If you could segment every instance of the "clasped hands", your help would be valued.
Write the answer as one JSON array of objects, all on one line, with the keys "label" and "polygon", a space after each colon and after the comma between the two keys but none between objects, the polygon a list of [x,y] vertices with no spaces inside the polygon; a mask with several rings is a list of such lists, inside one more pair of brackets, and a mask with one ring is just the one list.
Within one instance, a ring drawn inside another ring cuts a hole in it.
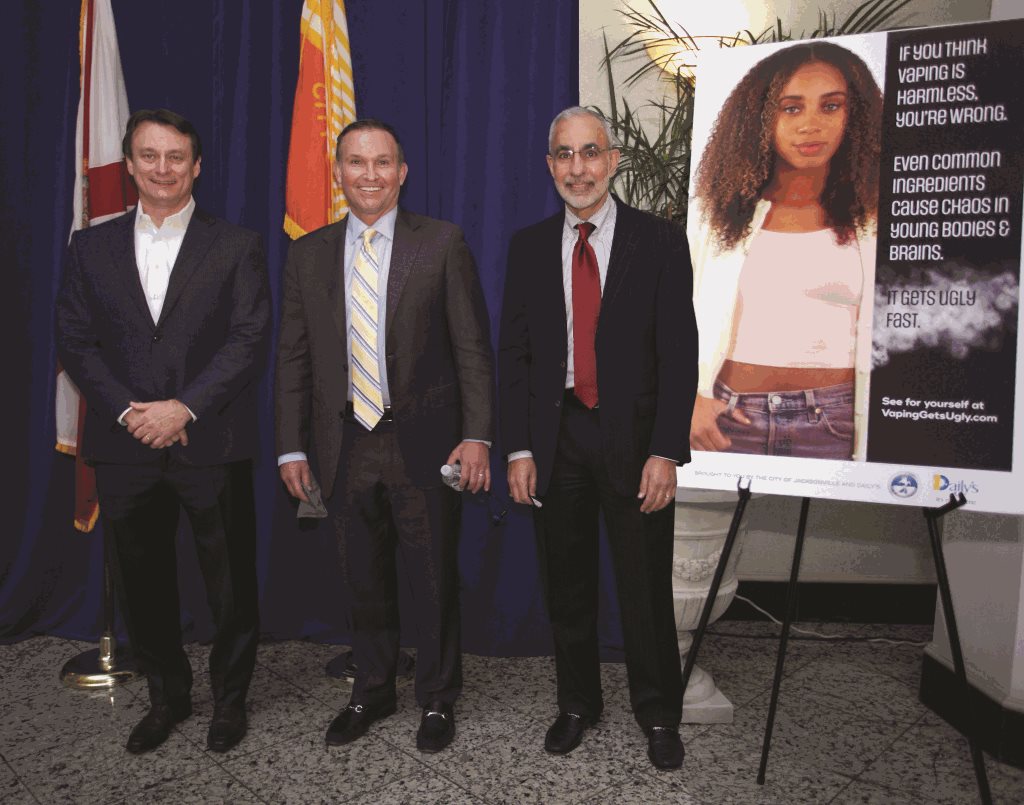
[{"label": "clasped hands", "polygon": [[192,417],[187,407],[176,399],[148,402],[130,402],[130,410],[124,415],[123,420],[130,434],[135,438],[152,449],[161,449],[177,443],[187,447],[188,441],[186,425],[192,421]]}]

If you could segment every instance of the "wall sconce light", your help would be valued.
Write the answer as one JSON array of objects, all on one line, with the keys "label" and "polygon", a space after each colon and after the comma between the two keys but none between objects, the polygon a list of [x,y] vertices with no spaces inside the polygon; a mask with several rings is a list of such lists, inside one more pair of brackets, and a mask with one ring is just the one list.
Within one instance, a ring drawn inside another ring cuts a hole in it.
[{"label": "wall sconce light", "polygon": [[[756,36],[774,23],[773,9],[769,9],[763,0],[661,0],[657,3],[651,2],[652,12],[644,14],[650,24],[648,31],[642,38],[646,52],[651,61],[672,78],[678,77],[693,82],[695,75],[695,52],[706,46],[717,47],[731,47],[749,43],[751,35]],[[735,31],[731,34],[711,33],[713,31]]]}]

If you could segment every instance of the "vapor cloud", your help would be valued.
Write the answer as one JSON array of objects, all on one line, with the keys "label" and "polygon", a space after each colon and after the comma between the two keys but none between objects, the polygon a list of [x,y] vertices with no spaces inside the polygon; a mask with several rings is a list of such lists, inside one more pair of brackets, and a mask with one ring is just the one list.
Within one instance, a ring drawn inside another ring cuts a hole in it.
[{"label": "vapor cloud", "polygon": [[[1015,342],[1019,289],[1019,283],[1014,271],[1006,270],[997,274],[956,263],[947,263],[939,267],[895,271],[889,266],[880,266],[875,287],[875,324],[872,359],[873,369],[885,366],[893,355],[925,348],[940,348],[956,360],[965,361],[973,350],[995,351],[1001,349],[1006,341]],[[915,326],[885,326],[890,314],[916,314]],[[939,304],[939,298],[948,299],[973,300],[970,304]]]}]

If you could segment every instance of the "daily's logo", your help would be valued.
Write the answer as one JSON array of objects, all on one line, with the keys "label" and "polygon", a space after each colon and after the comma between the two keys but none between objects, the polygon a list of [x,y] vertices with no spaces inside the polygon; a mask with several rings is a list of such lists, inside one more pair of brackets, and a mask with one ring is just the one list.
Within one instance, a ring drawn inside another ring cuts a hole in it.
[{"label": "daily's logo", "polygon": [[910,473],[901,473],[892,477],[889,482],[889,490],[896,498],[907,499],[913,497],[918,491],[919,484],[915,476]]},{"label": "daily's logo", "polygon": [[947,476],[940,474],[934,474],[932,484],[934,490],[939,491],[947,491],[953,494],[963,493],[968,494],[975,494],[979,492],[978,484],[972,481],[962,480],[951,481]]}]

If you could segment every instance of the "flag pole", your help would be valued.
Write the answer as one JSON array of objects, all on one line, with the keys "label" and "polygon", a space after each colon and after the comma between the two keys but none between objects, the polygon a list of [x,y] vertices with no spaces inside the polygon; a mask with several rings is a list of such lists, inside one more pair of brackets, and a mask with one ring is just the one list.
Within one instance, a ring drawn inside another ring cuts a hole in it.
[{"label": "flag pole", "polygon": [[[80,16],[81,94],[75,144],[80,143],[77,190],[74,203],[81,208],[73,223],[73,230],[85,228],[97,220],[105,220],[127,210],[135,199],[122,197],[117,208],[91,203],[92,168],[104,168],[121,161],[120,172],[99,176],[98,184],[114,182],[123,189],[124,167],[118,138],[109,136],[93,138],[91,128],[94,100],[102,118],[116,118],[122,131],[128,117],[128,102],[122,79],[101,87],[97,98],[93,99],[93,61],[95,48],[100,47],[100,60],[115,66],[117,76],[122,76],[110,0],[82,0]],[[129,650],[117,647],[115,635],[115,607],[109,538],[103,533],[103,606],[104,628],[98,648],[86,651],[66,661],[59,678],[69,687],[87,689],[108,688],[134,680],[140,675]],[[70,384],[74,392],[74,404],[61,406],[58,392],[58,421],[62,410],[78,412],[74,422],[77,434],[74,443],[57,446],[61,452],[74,454],[76,458],[76,486],[75,527],[84,532],[91,531],[98,515],[94,473],[82,457],[82,424],[85,406],[76,388]],[[104,192],[100,197],[108,199],[117,195]]]},{"label": "flag pole", "polygon": [[60,672],[60,678],[66,686],[79,689],[111,688],[137,679],[140,675],[129,647],[118,647],[114,630],[115,620],[113,579],[111,571],[109,539],[104,531],[104,583],[103,588],[104,630],[100,638],[99,647],[85,651],[67,661]]}]

